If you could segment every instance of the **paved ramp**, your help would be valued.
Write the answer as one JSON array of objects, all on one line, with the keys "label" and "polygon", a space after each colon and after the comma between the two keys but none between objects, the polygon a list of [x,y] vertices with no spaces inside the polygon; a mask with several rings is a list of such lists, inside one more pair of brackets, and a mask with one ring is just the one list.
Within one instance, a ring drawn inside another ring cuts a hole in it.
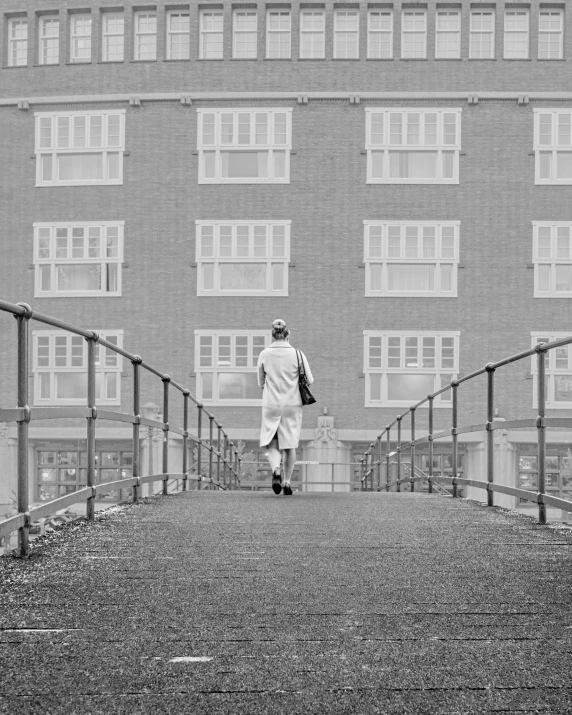
[{"label": "paved ramp", "polygon": [[572,539],[569,534],[534,525],[533,521],[464,501],[426,495],[371,493],[337,494],[296,494],[290,498],[264,493],[194,492],[151,500],[106,514],[94,524],[73,525],[37,544],[29,563],[0,558],[0,711],[4,713],[151,713],[156,714],[265,713],[395,713],[572,712]]}]

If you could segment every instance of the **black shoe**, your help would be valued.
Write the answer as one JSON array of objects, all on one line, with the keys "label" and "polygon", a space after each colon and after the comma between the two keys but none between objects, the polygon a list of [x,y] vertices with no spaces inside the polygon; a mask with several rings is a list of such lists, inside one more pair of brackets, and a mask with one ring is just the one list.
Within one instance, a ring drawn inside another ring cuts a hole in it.
[{"label": "black shoe", "polygon": [[282,490],[280,471],[280,469],[278,468],[274,470],[272,478],[272,488],[275,494],[280,494]]},{"label": "black shoe", "polygon": [[290,484],[285,484],[283,488],[283,491],[284,495],[292,495],[293,493]]}]

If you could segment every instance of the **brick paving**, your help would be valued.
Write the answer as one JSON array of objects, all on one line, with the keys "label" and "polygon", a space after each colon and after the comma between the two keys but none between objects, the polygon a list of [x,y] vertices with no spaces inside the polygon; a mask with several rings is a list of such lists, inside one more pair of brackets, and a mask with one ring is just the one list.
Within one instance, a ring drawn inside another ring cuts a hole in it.
[{"label": "brick paving", "polygon": [[95,524],[77,523],[35,542],[30,562],[0,558],[0,713],[177,713],[305,713],[393,713],[572,712],[570,670],[572,647],[572,537],[568,531],[538,526],[530,519],[470,502],[426,495],[371,493],[336,494],[312,493],[277,498],[272,493],[192,492],[113,509],[99,516]]}]

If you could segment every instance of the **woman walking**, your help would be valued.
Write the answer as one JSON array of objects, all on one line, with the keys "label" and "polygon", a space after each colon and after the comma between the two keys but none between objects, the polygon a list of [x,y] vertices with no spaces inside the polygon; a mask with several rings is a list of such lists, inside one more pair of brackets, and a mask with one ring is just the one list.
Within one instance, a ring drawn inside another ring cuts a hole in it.
[{"label": "woman walking", "polygon": [[299,365],[301,360],[309,384],[314,383],[308,362],[302,351],[294,349],[289,342],[289,331],[284,321],[277,318],[272,325],[273,343],[261,352],[258,359],[258,384],[263,390],[260,446],[267,448],[266,454],[272,470],[272,488],[275,494],[280,494],[282,487],[280,473],[281,451],[284,456],[284,479],[283,490],[285,495],[292,495],[290,483],[296,459],[296,450],[298,446],[302,420],[302,401],[299,389]]}]

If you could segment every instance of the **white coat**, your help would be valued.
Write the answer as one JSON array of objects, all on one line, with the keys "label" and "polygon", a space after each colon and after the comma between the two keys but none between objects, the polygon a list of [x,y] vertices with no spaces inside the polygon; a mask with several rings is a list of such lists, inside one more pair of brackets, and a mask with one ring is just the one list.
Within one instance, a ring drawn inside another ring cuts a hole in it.
[{"label": "white coat", "polygon": [[[299,391],[297,351],[287,341],[275,341],[260,353],[258,360],[258,384],[263,390],[260,447],[268,446],[277,433],[279,449],[298,448],[302,419],[302,402]],[[298,351],[302,359],[309,384],[314,382],[308,362],[302,351]]]}]

